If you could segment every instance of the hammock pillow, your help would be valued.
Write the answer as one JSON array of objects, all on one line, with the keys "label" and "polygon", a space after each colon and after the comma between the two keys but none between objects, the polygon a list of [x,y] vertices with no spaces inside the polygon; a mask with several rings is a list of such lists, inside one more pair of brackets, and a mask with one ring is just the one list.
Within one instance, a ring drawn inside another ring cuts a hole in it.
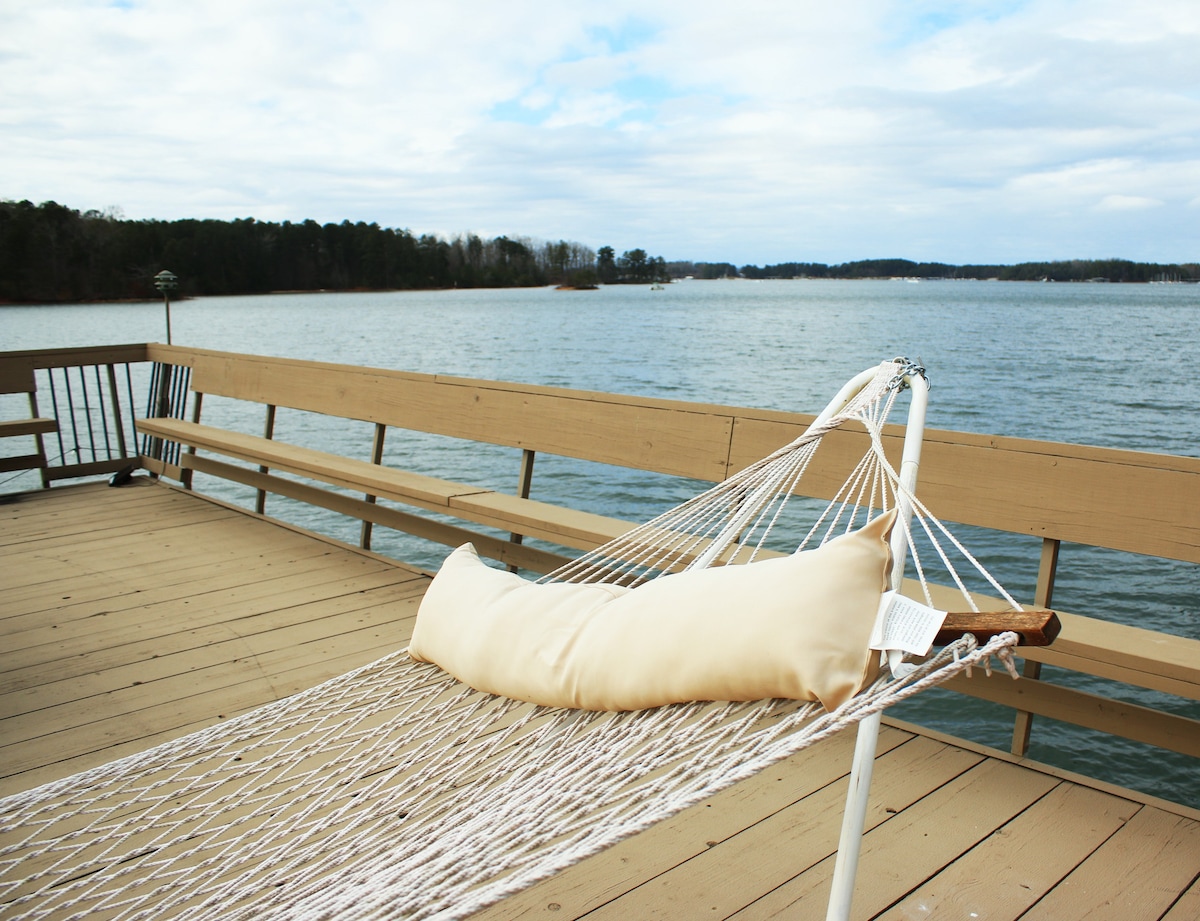
[{"label": "hammock pillow", "polygon": [[830,711],[851,697],[874,675],[877,656],[867,648],[891,561],[887,537],[895,512],[813,550],[748,564],[724,566],[665,575],[632,589],[601,583],[535,583],[483,564],[471,543],[451,552],[429,587],[420,606],[408,652],[415,660],[432,662],[477,690],[540,704],[594,710],[631,710],[696,700],[751,700],[774,698],[817,700]]}]

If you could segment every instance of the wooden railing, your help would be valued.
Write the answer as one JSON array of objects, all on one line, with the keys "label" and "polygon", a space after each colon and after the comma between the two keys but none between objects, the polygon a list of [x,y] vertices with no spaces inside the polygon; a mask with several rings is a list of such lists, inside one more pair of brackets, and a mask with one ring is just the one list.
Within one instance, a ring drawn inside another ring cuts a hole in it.
[{"label": "wooden railing", "polygon": [[[144,359],[160,365],[155,381],[180,380],[166,370],[189,369],[190,397],[158,391],[147,403],[160,418],[139,425],[149,439],[140,463],[157,474],[187,483],[196,471],[252,486],[261,512],[268,494],[282,495],[362,520],[362,544],[369,545],[372,525],[389,527],[453,546],[472,539],[481,552],[514,566],[544,573],[563,560],[562,548],[587,549],[627,529],[629,522],[537,500],[535,458],[554,455],[714,482],[793,439],[813,418],[807,415],[233,354],[150,344],[89,352],[97,366]],[[925,503],[946,520],[1035,538],[1039,575],[1030,606],[1053,607],[1060,546],[1067,541],[1200,565],[1200,459],[932,430],[926,436],[919,491]],[[1045,664],[1194,700],[1200,699],[1200,641],[1146,629],[1078,613],[1060,612],[1064,630],[1053,646],[1026,653],[1025,674],[1036,679]],[[1013,751],[1025,753],[1033,716],[1044,715],[1200,758],[1200,720],[1045,681],[977,678],[955,682],[957,691],[1010,706],[1016,711]],[[385,443],[408,430],[513,449],[512,493],[383,465]],[[335,443],[306,448],[274,438],[276,412],[282,409],[353,420],[369,432],[356,454]],[[805,493],[825,500],[841,485],[847,462],[862,455],[862,435],[839,431],[830,435],[804,481]],[[257,412],[261,434],[209,425],[205,401],[219,399]],[[38,366],[81,359],[78,352],[36,354]],[[900,430],[889,429],[885,441],[899,455]],[[528,545],[525,536],[555,545]]]},{"label": "wooden railing", "polygon": [[[137,407],[145,412],[147,406],[138,404],[145,392],[144,382],[133,379],[148,371],[147,346],[139,344],[1,353],[0,358],[0,394],[27,399],[30,416],[23,418],[17,401],[11,401],[2,424],[14,435],[29,435],[37,439],[32,452],[0,459],[0,470],[38,470],[44,487],[61,480],[112,474],[139,463],[133,424]],[[24,431],[37,421],[31,417],[41,417],[45,423],[36,430]]]}]

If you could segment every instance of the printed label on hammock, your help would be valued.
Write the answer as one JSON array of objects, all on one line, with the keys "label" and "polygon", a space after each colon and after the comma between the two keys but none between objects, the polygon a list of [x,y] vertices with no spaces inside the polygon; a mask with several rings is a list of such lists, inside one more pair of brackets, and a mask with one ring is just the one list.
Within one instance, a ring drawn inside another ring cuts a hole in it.
[{"label": "printed label on hammock", "polygon": [[897,650],[921,656],[928,654],[938,631],[946,618],[946,612],[940,611],[901,595],[894,591],[888,591],[882,595],[879,610],[871,636],[870,648],[877,650]]}]

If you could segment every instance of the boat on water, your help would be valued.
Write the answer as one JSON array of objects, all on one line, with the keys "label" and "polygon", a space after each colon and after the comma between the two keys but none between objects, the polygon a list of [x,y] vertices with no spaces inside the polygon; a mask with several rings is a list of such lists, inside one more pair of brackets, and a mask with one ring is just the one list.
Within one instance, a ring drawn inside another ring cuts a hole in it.
[{"label": "boat on water", "polygon": [[[44,487],[4,496],[3,583],[0,793],[12,796],[223,723],[371,663],[406,644],[432,567],[381,553],[383,529],[447,550],[470,539],[484,557],[540,574],[628,529],[628,522],[538,498],[537,460],[563,456],[658,475],[716,482],[795,437],[813,416],[146,344],[0,354],[0,381],[28,412],[6,416],[1,432],[23,446],[0,461],[0,470],[36,469]],[[1123,623],[1062,611],[1063,633],[1051,648],[1026,652],[1023,681],[980,674],[950,683],[953,690],[1009,709],[1013,744],[1006,752],[889,719],[879,742],[854,917],[1151,918],[1179,921],[1200,916],[1200,813],[1195,802],[1172,802],[1027,759],[1029,738],[1063,720],[1195,759],[1200,756],[1200,723],[1169,705],[1158,709],[1053,680],[1051,670],[1069,670],[1191,701],[1200,700],[1200,642]],[[479,917],[823,917],[854,739],[844,732],[484,911]],[[1062,542],[1111,548],[1200,565],[1200,459],[940,431],[926,433],[920,496],[955,522],[1030,536],[1040,572],[1030,605],[1050,607]],[[513,459],[512,490],[402,467],[387,449],[414,435],[452,439],[456,446],[506,451]],[[340,422],[315,445],[289,442],[296,413]],[[155,873],[152,846],[122,864],[127,877]],[[0,890],[0,915],[18,912],[25,889]],[[834,463],[856,449],[849,433],[825,447]],[[813,496],[832,487],[817,468]],[[337,864],[293,871],[337,875]]]}]

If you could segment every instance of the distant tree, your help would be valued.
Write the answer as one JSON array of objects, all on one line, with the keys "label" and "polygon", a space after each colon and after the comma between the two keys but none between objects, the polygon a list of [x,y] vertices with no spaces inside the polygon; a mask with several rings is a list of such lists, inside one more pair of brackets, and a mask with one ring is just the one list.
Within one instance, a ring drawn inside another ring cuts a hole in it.
[{"label": "distant tree", "polygon": [[596,270],[591,267],[584,267],[572,270],[568,273],[565,283],[570,286],[580,288],[593,288],[597,286],[599,282],[598,276]]},{"label": "distant tree", "polygon": [[547,273],[551,283],[564,283],[566,279],[570,262],[571,252],[570,245],[565,241],[560,241],[556,243],[546,243],[543,248],[543,266]]},{"label": "distant tree", "polygon": [[544,243],[540,250],[540,265],[550,283],[558,284],[569,283],[580,272],[586,270],[594,277],[596,272],[596,254],[589,248],[581,244],[562,240],[555,243]]},{"label": "distant tree", "polygon": [[616,262],[614,249],[610,246],[603,246],[597,251],[596,268],[598,279],[601,284],[615,284],[619,279],[619,274]]},{"label": "distant tree", "polygon": [[738,277],[738,271],[736,267],[729,263],[700,263],[696,266],[698,278],[706,279],[731,278]]},{"label": "distant tree", "polygon": [[826,277],[829,273],[829,266],[822,263],[805,263],[791,262],[764,266],[761,270],[756,266],[744,266],[741,270],[742,276],[746,278],[781,278]]},{"label": "distant tree", "polygon": [[621,280],[627,283],[643,283],[650,280],[650,272],[647,260],[647,253],[642,249],[628,250],[619,257],[617,264]]},{"label": "distant tree", "polygon": [[493,286],[534,286],[546,283],[546,276],[538,265],[532,247],[525,241],[502,236],[494,239],[490,247],[491,252],[489,278]]}]

